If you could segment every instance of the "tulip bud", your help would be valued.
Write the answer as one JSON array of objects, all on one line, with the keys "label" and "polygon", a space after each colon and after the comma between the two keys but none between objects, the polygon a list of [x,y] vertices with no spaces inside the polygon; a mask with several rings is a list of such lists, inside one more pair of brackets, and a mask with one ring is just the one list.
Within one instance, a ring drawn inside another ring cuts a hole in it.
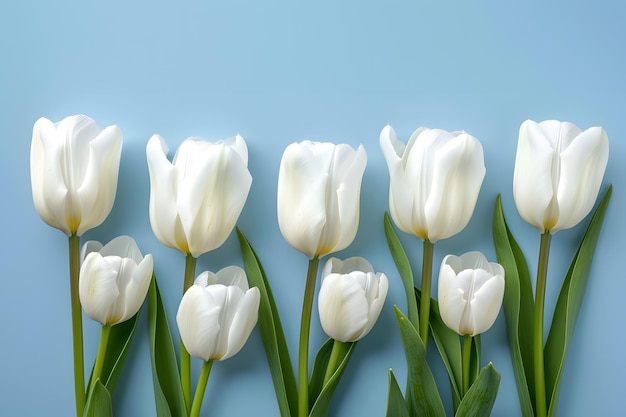
[{"label": "tulip bud", "polygon": [[149,287],[153,271],[153,260],[150,254],[143,257],[134,240],[127,236],[121,236],[114,239],[104,246],[100,242],[90,241],[83,246],[82,255],[83,260],[80,271],[79,290],[80,301],[86,314],[103,325],[113,325],[127,320],[136,314],[143,303]]},{"label": "tulip bud", "polygon": [[279,173],[277,205],[279,226],[283,236],[288,243],[311,259],[344,249],[352,242],[357,232],[359,220],[360,187],[367,160],[365,149],[360,145],[356,151],[348,145],[305,141],[298,143],[293,143],[286,148],[281,161]]},{"label": "tulip bud", "polygon": [[513,186],[515,203],[522,218],[542,233],[549,231],[553,234],[560,230],[571,228],[580,222],[592,209],[597,197],[608,160],[609,149],[607,133],[600,127],[592,127],[583,132],[572,123],[549,120],[538,123],[527,119],[520,127]]},{"label": "tulip bud", "polygon": [[85,115],[74,115],[55,123],[45,118],[41,118],[34,123],[30,159],[32,193],[35,207],[39,215],[47,224],[64,232],[67,236],[76,235],[81,236],[84,232],[101,224],[110,213],[115,198],[122,144],[122,135],[118,126],[110,126],[102,130],[96,125],[95,121]]},{"label": "tulip bud", "polygon": [[247,147],[243,138],[239,135],[214,144],[199,138],[189,138],[182,142],[177,151],[171,164],[167,158],[168,149],[160,135],[154,135],[148,142],[146,150],[150,179],[150,222],[155,236],[165,245],[197,258],[202,254],[217,248],[227,239],[235,225],[246,201],[252,180],[247,167],[248,159]]},{"label": "tulip bud", "polygon": [[240,267],[232,266],[221,270],[216,274],[206,271],[199,275],[194,283],[185,293],[180,303],[176,318],[181,338],[186,349],[190,355],[207,361],[212,360],[224,360],[239,352],[247,340],[257,321],[260,301],[260,291],[255,287],[249,289],[245,273]]},{"label": "tulip bud", "polygon": [[388,166],[390,177],[389,203],[391,217],[399,229],[433,243],[459,233],[467,224],[471,218],[486,171],[484,166],[482,146],[478,140],[465,132],[449,132],[437,129],[420,128],[415,131],[406,145],[397,139],[395,132],[390,126],[386,126],[380,133],[380,145]]},{"label": "tulip bud", "polygon": [[448,255],[444,258],[440,269],[438,294],[440,315],[446,326],[461,335],[475,336],[488,330],[496,320],[503,300],[504,290],[504,269],[499,263],[489,263],[481,252],[469,252],[460,256]]},{"label": "tulip bud", "polygon": [[322,273],[322,281],[318,299],[318,306],[320,319],[323,329],[329,337],[342,342],[354,342],[364,337],[373,327],[382,309],[388,290],[388,279],[384,273],[375,273],[373,268],[364,258],[354,257],[343,261],[336,258],[330,258],[326,263]]}]

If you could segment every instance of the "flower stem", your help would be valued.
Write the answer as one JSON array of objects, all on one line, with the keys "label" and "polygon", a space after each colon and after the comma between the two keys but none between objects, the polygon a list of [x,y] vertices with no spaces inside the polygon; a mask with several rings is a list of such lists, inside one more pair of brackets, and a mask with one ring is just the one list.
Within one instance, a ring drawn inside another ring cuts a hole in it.
[{"label": "flower stem", "polygon": [[433,249],[434,245],[429,240],[425,240],[423,245],[422,281],[420,311],[419,314],[419,333],[425,348],[426,349],[428,342],[429,321],[430,305],[430,299],[432,275]]},{"label": "flower stem", "polygon": [[80,236],[73,234],[69,239],[69,260],[70,282],[73,344],[74,368],[75,399],[77,416],[82,416],[85,405],[84,357],[83,348],[82,321],[82,314],[79,296],[80,247]]},{"label": "flower stem", "polygon": [[301,320],[299,347],[298,378],[298,408],[300,417],[304,417],[308,416],[309,410],[308,385],[308,351],[310,324],[313,301],[319,259],[317,256],[309,261],[306,281]]},{"label": "flower stem", "polygon": [[213,359],[208,361],[205,361],[202,367],[192,405],[190,413],[190,417],[198,417],[201,411],[201,407],[205,392],[207,383],[213,363]]},{"label": "flower stem", "polygon": [[95,384],[96,380],[100,379],[103,367],[107,347],[111,328],[111,325],[103,325],[102,327],[100,340],[97,354],[91,379],[90,391]]},{"label": "flower stem", "polygon": [[544,310],[545,297],[547,274],[551,237],[550,231],[546,231],[541,236],[537,275],[534,318],[534,339],[533,343],[534,351],[534,365],[535,385],[536,407],[536,417],[545,417],[547,414],[547,409],[545,383],[544,348],[543,338]]},{"label": "flower stem", "polygon": [[331,378],[336,371],[341,351],[344,343],[338,340],[334,340],[333,346],[327,367],[324,379],[323,386],[325,386]]},{"label": "flower stem", "polygon": [[[180,345],[181,382],[183,396],[187,410],[191,409],[191,385],[190,356],[185,347],[181,338]],[[193,283],[195,272],[197,259],[189,254],[186,256],[185,267],[184,280],[183,295]]]},{"label": "flower stem", "polygon": [[470,367],[471,357],[472,343],[473,337],[470,335],[464,335],[463,338],[462,363],[462,392],[461,399],[465,396],[470,386]]}]

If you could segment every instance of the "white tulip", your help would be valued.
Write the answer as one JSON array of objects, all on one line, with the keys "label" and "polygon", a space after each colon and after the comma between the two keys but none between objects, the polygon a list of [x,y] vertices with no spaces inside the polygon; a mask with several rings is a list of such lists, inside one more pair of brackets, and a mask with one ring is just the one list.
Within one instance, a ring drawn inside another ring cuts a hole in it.
[{"label": "white tulip", "polygon": [[367,161],[365,149],[360,145],[356,151],[350,145],[304,141],[290,144],[284,151],[279,170],[277,206],[279,227],[283,236],[289,244],[312,259],[343,249],[353,241],[358,229],[361,181]]},{"label": "white tulip", "polygon": [[149,287],[153,271],[153,260],[150,254],[143,257],[134,240],[127,236],[121,236],[114,239],[104,246],[100,242],[90,241],[83,246],[82,255],[83,260],[80,271],[79,290],[80,300],[86,314],[94,320],[104,325],[113,325],[127,320],[136,314],[143,303]]},{"label": "white tulip", "polygon": [[64,232],[67,236],[76,235],[81,236],[84,232],[101,224],[109,214],[112,208],[116,193],[122,144],[122,135],[120,129],[114,125],[101,130],[93,119],[83,115],[74,115],[55,123],[45,118],[41,118],[34,123],[30,159],[32,193],[35,207],[39,215],[47,224]]},{"label": "white tulip", "polygon": [[216,274],[206,271],[199,275],[194,283],[185,293],[181,301],[176,318],[181,338],[186,349],[190,355],[207,361],[212,360],[224,360],[239,352],[247,340],[258,319],[258,311],[260,300],[260,291],[255,287],[249,289],[245,273],[240,267],[232,266],[221,270]]},{"label": "white tulip", "polygon": [[252,180],[247,167],[248,155],[246,144],[243,138],[239,135],[229,138],[222,142],[213,143],[197,138],[188,138],[180,144],[172,163],[167,158],[168,147],[159,135],[154,135],[148,142],[146,151],[150,177],[150,222],[155,236],[165,245],[197,258],[202,254],[217,248],[227,239],[235,225],[246,201]]},{"label": "white tulip", "polygon": [[543,233],[547,231],[552,233],[575,226],[591,211],[598,195],[608,159],[609,147],[607,134],[602,127],[592,127],[583,132],[572,123],[549,120],[538,123],[528,119],[520,127],[513,186],[515,203],[522,218]]},{"label": "white tulip", "polygon": [[322,281],[318,299],[318,306],[320,319],[323,329],[329,337],[342,342],[353,342],[365,337],[373,327],[382,309],[388,290],[388,279],[384,273],[375,273],[373,268],[364,258],[354,257],[343,261],[336,258],[330,258],[325,265],[322,274]]},{"label": "white tulip", "polygon": [[481,252],[469,252],[460,256],[448,255],[444,258],[440,270],[438,296],[440,315],[446,326],[461,335],[475,336],[488,330],[494,323],[500,310],[503,299],[505,285],[504,280],[504,268],[498,263],[489,263]]},{"label": "white tulip", "polygon": [[380,145],[388,166],[390,177],[389,203],[391,216],[399,229],[433,243],[459,233],[468,223],[472,215],[485,174],[482,146],[478,140],[465,132],[449,132],[437,129],[420,128],[415,131],[406,145],[397,139],[395,132],[390,126],[386,126],[380,133]]}]

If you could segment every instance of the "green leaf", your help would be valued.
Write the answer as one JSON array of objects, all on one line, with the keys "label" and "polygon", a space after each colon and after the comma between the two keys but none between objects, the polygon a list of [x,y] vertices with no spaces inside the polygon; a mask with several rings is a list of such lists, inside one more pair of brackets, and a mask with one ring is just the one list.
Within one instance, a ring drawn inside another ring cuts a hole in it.
[{"label": "green leaf", "polygon": [[265,349],[281,416],[286,417],[297,414],[298,400],[295,378],[282,326],[270,286],[259,259],[252,247],[239,228],[237,230],[245,269],[250,286],[255,286],[259,289],[261,297],[258,318],[258,325]]},{"label": "green leaf", "polygon": [[500,375],[490,363],[482,369],[461,402],[454,417],[489,417],[491,413],[498,391],[500,380]]},{"label": "green leaf", "polygon": [[156,416],[161,417],[185,417],[186,413],[177,362],[177,358],[165,311],[154,274],[149,291],[149,319],[150,350],[156,410]]},{"label": "green leaf", "polygon": [[426,350],[422,341],[415,327],[410,322],[406,316],[394,305],[394,310],[399,326],[405,352],[407,363],[407,389],[406,398],[410,415],[424,417],[445,417],[445,411],[432,374],[426,360]]},{"label": "green leaf", "polygon": [[545,348],[546,390],[549,400],[549,416],[556,416],[561,378],[568,351],[582,303],[597,242],[612,192],[612,186],[610,186],[594,214],[581,243],[572,261],[562,286],[556,305],[550,330]]},{"label": "green leaf", "polygon": [[389,380],[388,397],[387,406],[386,417],[410,417],[405,400],[399,387],[396,379],[391,369],[389,371]]},{"label": "green leaf", "polygon": [[384,228],[388,246],[405,288],[408,313],[408,318],[415,328],[419,329],[419,315],[414,294],[414,279],[411,267],[408,258],[398,237],[391,223],[389,214],[385,212],[384,219]]},{"label": "green leaf", "polygon": [[332,351],[334,343],[334,339],[330,338],[320,347],[315,358],[309,386],[309,400],[311,404],[316,400],[322,390],[326,371]]},{"label": "green leaf", "polygon": [[477,379],[480,371],[481,359],[481,334],[472,337],[472,347],[470,361],[470,385]]},{"label": "green leaf", "polygon": [[503,303],[506,321],[509,345],[522,415],[526,417],[534,417],[534,400],[533,341],[533,322],[534,302],[528,266],[521,250],[507,226],[502,209],[501,197],[497,196],[495,205],[493,223],[494,244],[498,261],[505,270],[505,290]]},{"label": "green leaf", "polygon": [[[342,343],[342,351],[340,355],[339,365],[327,383],[323,387],[321,391],[315,400],[308,417],[323,417],[327,416],[332,397],[346,368],[350,358],[356,346],[356,342],[354,343]],[[328,364],[328,358],[324,361]],[[313,397],[312,397],[308,400],[313,401]]]},{"label": "green leaf", "polygon": [[88,395],[87,401],[83,415],[83,417],[113,417],[111,397],[106,387],[101,382],[98,378]]}]

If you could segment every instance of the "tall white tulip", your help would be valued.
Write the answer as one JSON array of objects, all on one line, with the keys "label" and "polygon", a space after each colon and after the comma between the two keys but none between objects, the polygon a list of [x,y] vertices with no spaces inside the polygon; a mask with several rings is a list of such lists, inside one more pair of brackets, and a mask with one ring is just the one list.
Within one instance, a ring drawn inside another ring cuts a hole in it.
[{"label": "tall white tulip", "polygon": [[119,236],[103,246],[100,242],[90,241],[85,244],[82,251],[83,262],[80,270],[79,291],[80,301],[87,315],[94,320],[99,322],[103,325],[113,325],[127,320],[136,314],[143,303],[149,287],[153,271],[153,259],[151,254],[143,257],[134,239],[128,236]]},{"label": "tall white tulip", "polygon": [[438,294],[440,315],[446,326],[461,335],[475,336],[488,330],[494,324],[502,304],[505,286],[504,279],[504,269],[499,263],[489,263],[481,252],[469,252],[460,256],[448,255],[444,258],[440,268]]},{"label": "tall white tulip", "polygon": [[190,355],[207,361],[212,360],[224,360],[239,352],[247,340],[257,321],[260,298],[260,293],[257,287],[249,288],[245,273],[240,267],[231,266],[220,270],[217,274],[206,271],[199,275],[194,283],[185,293],[181,301],[176,318],[181,338],[186,349]]},{"label": "tall white tulip", "polygon": [[406,145],[398,139],[392,127],[388,125],[382,129],[380,136],[380,144],[389,169],[390,179],[389,204],[391,216],[399,229],[433,243],[457,234],[467,225],[473,212],[486,170],[484,164],[482,146],[476,138],[464,132],[449,132],[438,129],[419,128],[414,132]]},{"label": "tall white tulip", "polygon": [[326,263],[322,273],[322,282],[318,297],[318,306],[320,319],[323,329],[329,337],[342,342],[354,342],[368,334],[375,324],[382,309],[388,290],[388,279],[384,273],[375,273],[371,264],[361,257],[354,257],[342,261],[336,258],[330,258]]},{"label": "tall white tulip", "polygon": [[32,193],[35,207],[39,215],[47,224],[64,232],[67,236],[76,235],[81,236],[84,232],[101,224],[109,214],[112,208],[116,193],[122,144],[122,133],[116,125],[109,126],[103,130],[98,127],[94,120],[84,115],[74,115],[55,123],[45,118],[41,118],[34,123],[30,159]]},{"label": "tall white tulip", "polygon": [[592,209],[597,197],[608,160],[609,148],[607,135],[603,127],[593,127],[583,131],[572,123],[549,120],[538,123],[528,119],[521,125],[514,174],[514,197],[517,208],[522,218],[542,233],[549,231],[553,234],[560,230],[571,228],[580,222]]},{"label": "tall white tulip", "polygon": [[365,149],[360,145],[356,151],[350,145],[305,141],[289,145],[284,152],[279,169],[277,206],[279,227],[283,236],[291,246],[303,253],[311,259],[344,249],[353,241],[358,229],[361,181],[367,161]]},{"label": "tall white tulip", "polygon": [[197,138],[188,138],[180,144],[172,163],[167,158],[168,149],[163,139],[158,135],[154,135],[148,142],[146,150],[150,179],[150,221],[154,234],[164,244],[196,258],[201,255],[222,245],[233,229],[246,201],[252,180],[247,167],[248,153],[244,139],[238,135],[217,143],[213,143]]}]

